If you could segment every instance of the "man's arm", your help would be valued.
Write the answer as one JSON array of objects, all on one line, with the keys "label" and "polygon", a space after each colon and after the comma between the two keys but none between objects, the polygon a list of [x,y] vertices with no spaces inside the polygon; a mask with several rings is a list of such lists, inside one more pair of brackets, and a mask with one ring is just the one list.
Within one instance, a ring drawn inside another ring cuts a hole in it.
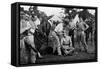
[{"label": "man's arm", "polygon": [[69,40],[70,44],[70,47],[72,47],[72,43],[71,36]]},{"label": "man's arm", "polygon": [[63,44],[63,37],[61,40],[61,47]]},{"label": "man's arm", "polygon": [[84,21],[85,29],[83,30],[87,30],[89,27]]}]

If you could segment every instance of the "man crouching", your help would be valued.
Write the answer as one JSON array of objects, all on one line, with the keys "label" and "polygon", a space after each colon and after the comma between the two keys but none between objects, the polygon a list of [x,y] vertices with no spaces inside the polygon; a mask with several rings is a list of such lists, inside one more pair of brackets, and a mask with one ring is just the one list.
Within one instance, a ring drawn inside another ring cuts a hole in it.
[{"label": "man crouching", "polygon": [[62,34],[61,42],[61,46],[62,50],[64,53],[64,55],[71,55],[71,54],[74,50],[74,48],[72,46],[72,41],[70,36],[68,36],[68,32],[67,32],[64,30]]}]

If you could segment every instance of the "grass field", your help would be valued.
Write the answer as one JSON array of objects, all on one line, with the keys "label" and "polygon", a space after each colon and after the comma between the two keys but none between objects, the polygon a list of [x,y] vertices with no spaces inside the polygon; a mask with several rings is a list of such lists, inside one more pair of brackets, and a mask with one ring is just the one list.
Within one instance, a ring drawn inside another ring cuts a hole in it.
[{"label": "grass field", "polygon": [[[75,50],[77,51],[72,54],[73,55],[64,56],[60,56],[51,54],[47,55],[44,55],[42,59],[37,59],[36,63],[40,63],[38,64],[43,63],[51,63],[55,62],[53,63],[60,62],[66,62],[80,60],[90,60],[95,58],[95,49],[94,42],[89,41],[88,44],[88,53],[84,52],[79,52],[81,51]],[[77,50],[79,47],[76,41],[75,46]],[[82,49],[83,49],[83,48],[82,47]]]}]

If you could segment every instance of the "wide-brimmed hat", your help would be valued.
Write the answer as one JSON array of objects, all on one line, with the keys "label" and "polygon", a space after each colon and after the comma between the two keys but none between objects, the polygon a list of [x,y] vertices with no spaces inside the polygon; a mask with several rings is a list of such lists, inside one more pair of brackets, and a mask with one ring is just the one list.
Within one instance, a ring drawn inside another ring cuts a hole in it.
[{"label": "wide-brimmed hat", "polygon": [[67,18],[63,20],[66,25],[70,24],[69,23],[69,19]]}]

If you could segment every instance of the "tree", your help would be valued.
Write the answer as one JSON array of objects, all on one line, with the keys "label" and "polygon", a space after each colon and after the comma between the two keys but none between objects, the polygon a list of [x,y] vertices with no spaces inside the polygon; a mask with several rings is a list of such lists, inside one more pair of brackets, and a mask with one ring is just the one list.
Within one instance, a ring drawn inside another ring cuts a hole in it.
[{"label": "tree", "polygon": [[65,11],[66,17],[64,18],[73,19],[77,13],[77,10],[74,8],[66,8],[64,9]]}]

